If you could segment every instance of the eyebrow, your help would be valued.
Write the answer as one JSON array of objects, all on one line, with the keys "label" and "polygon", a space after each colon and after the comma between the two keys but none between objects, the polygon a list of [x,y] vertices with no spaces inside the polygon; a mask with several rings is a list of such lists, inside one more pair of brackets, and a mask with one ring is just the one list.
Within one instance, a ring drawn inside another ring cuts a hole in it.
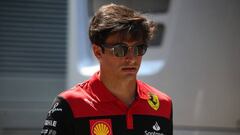
[{"label": "eyebrow", "polygon": [[[111,47],[109,46],[114,46],[119,44],[123,44],[128,46],[130,45],[126,42],[116,42],[118,43],[115,43],[111,44],[113,43],[110,44],[106,43],[103,45],[108,46]],[[130,46],[135,46],[139,45],[146,44],[145,42],[136,42]]]}]

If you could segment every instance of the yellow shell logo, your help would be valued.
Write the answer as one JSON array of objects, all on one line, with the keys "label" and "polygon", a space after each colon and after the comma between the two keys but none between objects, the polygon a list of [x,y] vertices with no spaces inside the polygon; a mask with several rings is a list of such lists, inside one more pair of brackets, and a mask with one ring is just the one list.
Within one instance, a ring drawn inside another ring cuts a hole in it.
[{"label": "yellow shell logo", "polygon": [[149,103],[150,107],[157,111],[159,109],[160,103],[157,95],[151,94],[149,94],[148,105]]},{"label": "yellow shell logo", "polygon": [[109,125],[107,123],[99,122],[100,123],[96,123],[93,128],[93,134],[96,135],[110,135],[111,134]]}]

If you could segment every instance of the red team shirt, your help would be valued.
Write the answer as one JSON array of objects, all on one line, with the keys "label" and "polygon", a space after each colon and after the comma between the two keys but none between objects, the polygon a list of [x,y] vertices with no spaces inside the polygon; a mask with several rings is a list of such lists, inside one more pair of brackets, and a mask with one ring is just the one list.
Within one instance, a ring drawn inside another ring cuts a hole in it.
[{"label": "red team shirt", "polygon": [[141,81],[137,80],[137,96],[134,102],[129,107],[109,92],[109,91],[97,77],[97,72],[91,79],[83,83],[77,85],[71,89],[63,92],[57,97],[47,115],[41,135],[173,135],[172,109],[172,102],[170,97]]}]

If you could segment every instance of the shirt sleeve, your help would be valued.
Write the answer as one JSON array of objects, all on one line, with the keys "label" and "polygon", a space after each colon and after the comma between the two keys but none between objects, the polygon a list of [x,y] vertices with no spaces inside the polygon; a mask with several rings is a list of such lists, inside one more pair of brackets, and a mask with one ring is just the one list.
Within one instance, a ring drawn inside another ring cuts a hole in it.
[{"label": "shirt sleeve", "polygon": [[73,115],[70,107],[66,100],[60,97],[57,97],[54,101],[51,108],[48,112],[43,128],[41,132],[41,135],[73,135],[74,133],[74,126],[73,121],[74,123]]}]

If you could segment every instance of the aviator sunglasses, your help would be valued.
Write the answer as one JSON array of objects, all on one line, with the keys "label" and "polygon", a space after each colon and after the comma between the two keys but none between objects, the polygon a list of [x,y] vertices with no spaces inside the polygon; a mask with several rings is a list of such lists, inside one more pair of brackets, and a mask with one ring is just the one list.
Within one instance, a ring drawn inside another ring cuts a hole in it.
[{"label": "aviator sunglasses", "polygon": [[103,44],[101,45],[102,47],[107,48],[111,50],[114,56],[115,55],[117,57],[122,57],[126,56],[128,52],[131,49],[129,48],[133,49],[133,52],[134,56],[143,56],[147,50],[147,46],[148,47],[146,44],[142,44],[131,46],[126,45],[128,44],[122,43],[118,43],[114,45],[109,45]]}]

